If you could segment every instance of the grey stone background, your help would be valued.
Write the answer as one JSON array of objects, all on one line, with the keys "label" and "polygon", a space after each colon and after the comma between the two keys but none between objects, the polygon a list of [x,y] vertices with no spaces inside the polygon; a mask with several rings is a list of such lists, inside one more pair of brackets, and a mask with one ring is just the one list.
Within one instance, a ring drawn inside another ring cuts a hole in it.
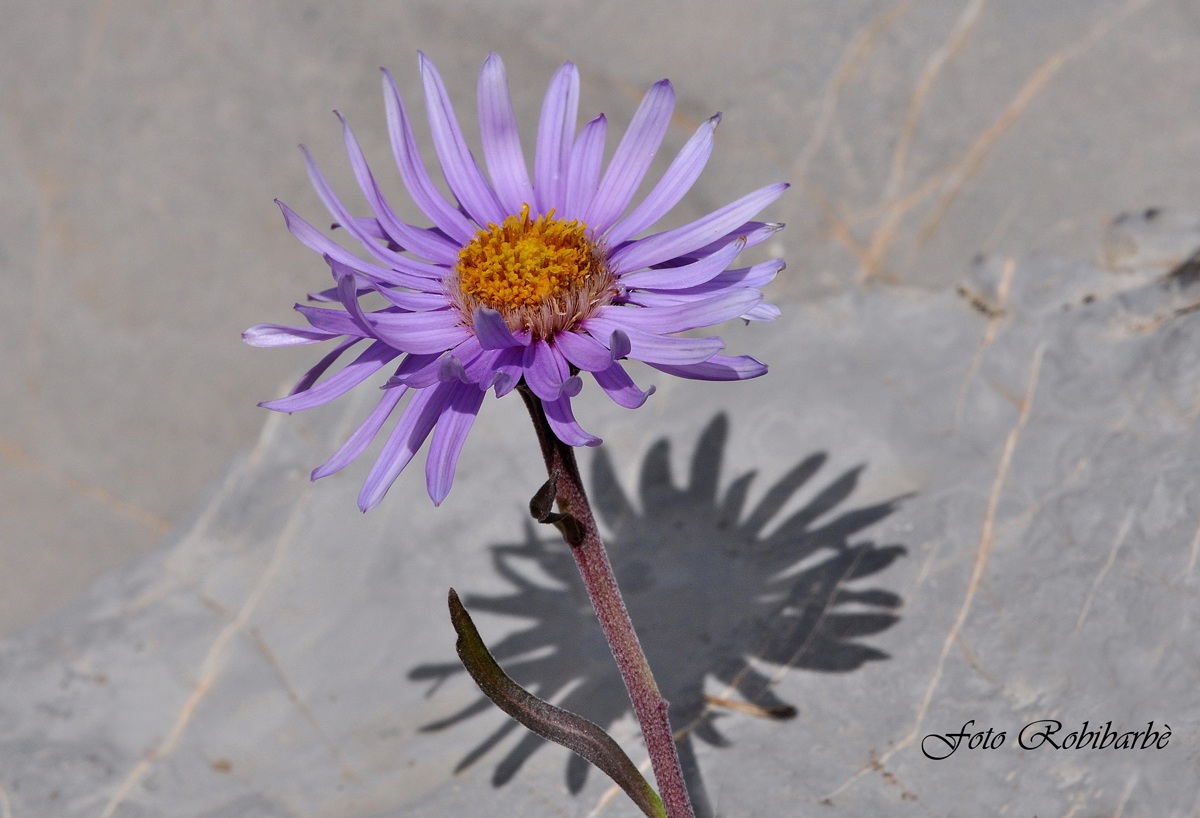
[{"label": "grey stone background", "polygon": [[[774,247],[790,264],[769,293],[786,314],[773,325],[730,329],[731,348],[767,359],[774,372],[755,384],[709,387],[638,375],[660,391],[635,414],[588,394],[580,417],[608,441],[592,477],[621,570],[653,581],[629,594],[674,703],[710,804],[719,814],[1138,815],[1200,815],[1197,612],[1197,293],[1176,270],[1200,243],[1200,7],[1189,0],[1128,2],[557,3],[6,3],[0,35],[0,266],[7,286],[0,377],[0,655],[0,815],[355,816],[501,814],[630,814],[594,772],[584,777],[561,750],[528,745],[493,712],[452,720],[476,695],[453,666],[444,588],[524,615],[479,617],[490,642],[537,624],[547,660],[524,663],[525,678],[610,726],[639,761],[638,742],[588,630],[555,607],[577,608],[559,560],[525,532],[520,508],[539,481],[537,455],[516,402],[489,403],[467,446],[451,500],[432,510],[415,468],[369,516],[353,509],[362,466],[312,487],[306,480],[363,410],[353,404],[271,421],[253,403],[280,393],[312,353],[246,349],[238,333],[257,321],[291,321],[290,302],[325,282],[323,265],[285,231],[272,197],[321,222],[295,143],[306,143],[340,190],[353,189],[333,108],[345,113],[382,179],[389,159],[377,70],[386,65],[418,111],[417,49],[433,57],[469,127],[477,68],[489,49],[504,56],[527,143],[551,71],[570,58],[583,73],[581,113],[626,123],[646,86],[669,75],[681,100],[658,169],[712,111],[724,112],[713,162],[674,219],[695,217],[750,189],[784,178],[795,187],[768,215],[789,224]],[[1170,749],[1156,752],[1021,752],[1014,731],[1038,718],[1172,726]],[[972,720],[1010,732],[1004,748],[931,762],[919,753],[920,738]],[[704,703],[701,694],[798,706],[798,718],[780,723]],[[518,593],[506,565],[560,594]]]}]

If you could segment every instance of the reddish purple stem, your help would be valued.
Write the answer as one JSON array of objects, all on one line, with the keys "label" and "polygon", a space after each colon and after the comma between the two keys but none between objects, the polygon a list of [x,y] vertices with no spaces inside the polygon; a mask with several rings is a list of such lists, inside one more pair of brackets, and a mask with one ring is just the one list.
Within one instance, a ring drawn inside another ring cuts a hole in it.
[{"label": "reddish purple stem", "polygon": [[522,385],[520,391],[533,420],[548,473],[555,484],[559,512],[576,518],[582,532],[582,541],[572,546],[571,550],[629,695],[644,736],[661,798],[668,818],[694,818],[668,718],[668,703],[659,691],[620,593],[585,492],[572,447],[560,441],[550,427],[540,400]]}]

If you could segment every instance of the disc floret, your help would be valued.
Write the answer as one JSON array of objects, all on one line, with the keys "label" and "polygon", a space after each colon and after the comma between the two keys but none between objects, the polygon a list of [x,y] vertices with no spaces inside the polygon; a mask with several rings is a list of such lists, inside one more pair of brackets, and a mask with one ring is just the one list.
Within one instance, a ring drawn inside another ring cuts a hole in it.
[{"label": "disc floret", "polygon": [[491,222],[461,249],[455,269],[447,279],[449,296],[469,323],[476,307],[483,306],[500,312],[510,330],[529,330],[536,339],[548,338],[558,332],[570,329],[600,306],[611,302],[615,292],[615,277],[610,273],[602,247],[590,239],[584,222],[557,218],[553,209],[532,219],[528,203],[523,205],[519,215],[509,215],[500,226]]}]

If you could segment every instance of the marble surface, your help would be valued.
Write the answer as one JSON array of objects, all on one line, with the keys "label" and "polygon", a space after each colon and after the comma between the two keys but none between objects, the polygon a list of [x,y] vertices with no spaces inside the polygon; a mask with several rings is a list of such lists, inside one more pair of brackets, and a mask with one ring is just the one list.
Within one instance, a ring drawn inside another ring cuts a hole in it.
[{"label": "marble surface", "polygon": [[[634,616],[673,712],[702,815],[1194,815],[1200,806],[1193,770],[1200,744],[1195,621],[1200,584],[1200,510],[1194,485],[1200,399],[1200,291],[1186,270],[1168,278],[1146,269],[1120,274],[1050,256],[978,260],[956,294],[898,288],[838,294],[789,309],[785,334],[763,324],[732,329],[731,346],[758,351],[776,370],[754,383],[712,386],[637,374],[660,390],[635,413],[587,399],[580,414],[609,440],[585,460],[588,481]],[[170,542],[94,586],[61,612],[0,645],[0,782],[8,815],[86,816],[636,815],[595,771],[528,735],[486,704],[456,663],[444,595],[455,586],[509,672],[522,684],[610,729],[637,762],[645,759],[614,671],[565,548],[527,520],[524,503],[543,478],[532,432],[516,399],[489,402],[464,451],[458,482],[441,509],[427,502],[420,469],[406,471],[379,509],[360,515],[353,502],[366,465],[312,485],[306,475],[369,408],[361,401],[268,423],[257,445],[235,463]],[[1022,728],[1041,721],[1062,726],[1050,738],[1106,725],[1121,733],[1156,727],[1158,745],[1128,749],[1021,749]],[[945,752],[947,738],[967,728],[1006,734],[1000,746]],[[794,719],[763,717],[791,706]]]},{"label": "marble surface", "polygon": [[[376,69],[386,64],[415,103],[417,48],[434,58],[469,123],[477,68],[489,49],[504,55],[522,122],[534,121],[546,80],[562,60],[576,60],[584,77],[581,111],[626,122],[645,86],[667,75],[681,99],[660,165],[713,110],[724,112],[713,162],[677,218],[695,217],[743,191],[783,178],[795,185],[770,215],[789,224],[774,247],[790,264],[770,293],[785,314],[775,325],[728,328],[731,350],[762,356],[773,373],[751,384],[697,386],[637,372],[659,390],[637,413],[616,409],[589,388],[579,413],[607,442],[584,466],[637,622],[674,711],[702,814],[1185,816],[1200,813],[1197,611],[1200,519],[1195,482],[1200,359],[1192,253],[1200,246],[1200,12],[1180,2],[721,4],[579,4],[116,3],[67,1],[6,7],[0,116],[0,267],[13,292],[0,331],[11,353],[0,358],[0,634],[0,816],[633,815],[600,776],[506,725],[456,668],[444,593],[453,584],[517,679],[610,728],[638,762],[645,756],[564,556],[522,511],[544,476],[518,400],[490,401],[468,444],[450,500],[432,509],[418,468],[402,477],[380,509],[361,516],[353,504],[364,465],[313,486],[306,479],[366,410],[352,402],[300,416],[266,419],[254,402],[279,394],[312,352],[244,349],[237,334],[255,321],[290,321],[290,302],[324,282],[323,266],[283,230],[273,196],[315,218],[321,211],[293,144],[306,142],[340,188],[353,187],[330,108],[342,110],[380,169],[388,156]],[[1021,750],[1020,728],[1040,719],[1133,731],[1170,726],[1166,747],[1142,750]],[[971,720],[1006,741],[935,762],[921,752]],[[762,718],[762,709],[791,706],[794,719]]]},{"label": "marble surface", "polygon": [[[1120,213],[1154,207],[1199,211],[1200,137],[1195,114],[1200,92],[1200,12],[1191,0],[1068,0],[1054,3],[971,0],[850,0],[836,3],[696,2],[683,14],[677,3],[556,2],[372,2],[63,0],[42,4],[7,0],[0,30],[0,272],[9,288],[0,323],[0,389],[0,634],[54,611],[105,571],[143,553],[177,527],[236,455],[252,445],[264,420],[255,403],[278,392],[308,360],[303,351],[268,354],[243,347],[238,333],[252,323],[289,320],[291,302],[323,276],[320,263],[284,230],[274,197],[315,218],[322,212],[294,145],[305,142],[340,189],[354,189],[332,108],[347,115],[371,160],[386,168],[389,154],[377,71],[387,65],[410,100],[418,99],[417,49],[435,59],[471,132],[475,76],[489,49],[505,56],[521,121],[535,121],[545,83],[562,60],[576,60],[583,76],[581,114],[627,122],[643,90],[664,75],[674,81],[681,101],[658,170],[704,117],[723,111],[714,158],[678,218],[693,217],[758,186],[786,178],[795,186],[772,212],[790,228],[781,238],[791,269],[775,286],[776,299],[800,298],[897,282],[940,291],[954,286],[974,253],[1104,258],[1104,227]],[[387,192],[398,191],[394,175],[379,174]]]}]

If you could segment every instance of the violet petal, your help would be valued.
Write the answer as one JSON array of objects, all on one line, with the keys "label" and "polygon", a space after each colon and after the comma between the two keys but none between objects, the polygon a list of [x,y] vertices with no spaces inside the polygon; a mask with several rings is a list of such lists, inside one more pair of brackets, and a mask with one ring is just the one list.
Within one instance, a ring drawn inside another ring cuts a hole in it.
[{"label": "violet petal", "polygon": [[502,224],[506,213],[478,165],[465,140],[444,85],[435,67],[423,54],[419,54],[420,69],[425,93],[427,113],[434,144],[447,184],[471,217],[480,225],[491,223]]},{"label": "violet petal", "polygon": [[545,213],[552,209],[559,209],[564,205],[568,166],[577,119],[580,81],[577,67],[568,61],[560,67],[550,81],[541,112],[535,150],[534,183],[538,212]]},{"label": "violet petal", "polygon": [[523,204],[534,205],[534,195],[520,142],[519,134],[503,63],[494,51],[486,58],[478,80],[478,113],[484,157],[501,204],[511,213],[519,213]]},{"label": "violet petal", "polygon": [[626,209],[638,187],[647,172],[669,126],[675,100],[673,88],[668,80],[662,80],[651,87],[644,97],[633,117],[629,127],[619,143],[601,181],[592,205],[584,219],[587,224],[599,234],[603,234]]}]

